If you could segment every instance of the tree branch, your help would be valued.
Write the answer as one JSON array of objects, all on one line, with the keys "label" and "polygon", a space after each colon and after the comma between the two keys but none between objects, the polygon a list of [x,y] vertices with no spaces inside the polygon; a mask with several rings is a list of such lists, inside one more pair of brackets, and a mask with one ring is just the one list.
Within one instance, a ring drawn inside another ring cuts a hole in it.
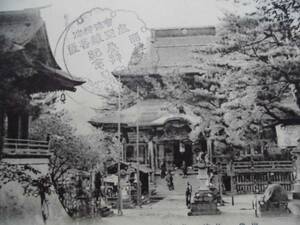
[{"label": "tree branch", "polygon": [[270,116],[276,120],[276,121],[281,122],[282,120],[282,119],[278,117],[275,113],[271,112],[270,110],[266,105],[262,104],[261,106],[265,109],[266,114]]}]

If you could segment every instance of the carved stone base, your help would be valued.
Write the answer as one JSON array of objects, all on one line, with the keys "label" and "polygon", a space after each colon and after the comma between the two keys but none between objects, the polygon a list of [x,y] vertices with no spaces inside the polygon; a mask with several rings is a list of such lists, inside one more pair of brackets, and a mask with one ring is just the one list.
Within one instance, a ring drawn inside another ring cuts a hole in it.
[{"label": "carved stone base", "polygon": [[191,210],[192,211],[188,212],[188,216],[206,215],[216,215],[221,213],[219,209],[217,207],[217,203],[211,202],[198,202],[196,203],[191,203],[191,207],[190,205]]},{"label": "carved stone base", "polygon": [[217,202],[210,191],[198,191],[195,195],[194,200],[195,201],[191,203],[190,208],[190,212],[188,212],[188,216],[207,215],[216,215],[221,213],[219,209],[217,207]]}]

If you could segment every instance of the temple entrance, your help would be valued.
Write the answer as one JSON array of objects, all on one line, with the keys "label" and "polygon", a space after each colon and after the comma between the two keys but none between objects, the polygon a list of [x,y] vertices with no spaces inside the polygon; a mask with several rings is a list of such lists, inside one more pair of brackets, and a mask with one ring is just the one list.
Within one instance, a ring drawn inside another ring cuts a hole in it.
[{"label": "temple entrance", "polygon": [[179,143],[181,142],[177,140],[175,141],[171,141],[165,142],[164,146],[166,162],[168,166],[168,168],[172,167],[176,167],[179,168],[182,166],[182,162],[185,161],[187,166],[192,166],[193,162],[193,158],[192,145],[189,143]]},{"label": "temple entrance", "polygon": [[193,164],[193,158],[192,145],[189,143],[180,143],[179,140],[176,144],[176,150],[174,153],[174,163],[175,163],[177,167],[181,167],[183,162],[184,160],[187,166],[192,166]]}]

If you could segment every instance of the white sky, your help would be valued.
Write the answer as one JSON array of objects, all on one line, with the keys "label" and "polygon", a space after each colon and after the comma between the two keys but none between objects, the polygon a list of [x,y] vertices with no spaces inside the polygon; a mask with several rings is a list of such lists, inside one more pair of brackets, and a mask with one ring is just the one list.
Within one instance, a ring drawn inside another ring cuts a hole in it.
[{"label": "white sky", "polygon": [[226,7],[228,10],[228,4],[226,4],[221,0],[20,0],[1,0],[0,6],[2,11],[5,10],[13,10],[43,6],[48,6],[50,7],[43,10],[43,16],[47,24],[49,35],[51,38],[55,38],[60,29],[59,28],[64,26],[64,15],[67,14],[70,19],[74,18],[84,11],[96,7],[116,9],[125,9],[135,11],[146,23],[150,28],[173,27],[189,27],[215,25],[218,23],[218,19],[222,17],[222,12]]},{"label": "white sky", "polygon": [[[13,10],[20,10],[26,8],[31,8],[35,7],[48,6],[47,8],[42,9],[42,16],[45,20],[51,47],[53,50],[60,34],[63,30],[66,23],[65,18],[66,14],[69,22],[75,19],[82,13],[95,7],[105,8],[109,8],[113,10],[122,9],[135,11],[146,24],[148,28],[184,27],[198,27],[212,25],[217,25],[225,10],[235,10],[232,5],[221,0],[0,0],[0,11]],[[102,100],[96,97],[83,92],[78,89],[77,93],[67,93],[67,103],[63,106],[71,111],[79,129],[84,133],[90,132],[86,122],[95,114],[89,107],[94,107],[99,108]],[[57,59],[59,65],[61,60]]]}]

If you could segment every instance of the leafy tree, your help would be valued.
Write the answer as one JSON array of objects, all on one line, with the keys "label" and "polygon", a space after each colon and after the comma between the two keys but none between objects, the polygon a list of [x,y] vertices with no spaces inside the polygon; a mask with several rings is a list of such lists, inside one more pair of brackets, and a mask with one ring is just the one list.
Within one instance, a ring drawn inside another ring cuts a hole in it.
[{"label": "leafy tree", "polygon": [[241,8],[246,4],[251,6],[251,12],[241,15],[227,13],[218,31],[218,37],[219,41],[206,52],[214,57],[214,67],[221,70],[225,67],[230,69],[222,83],[223,87],[228,93],[228,97],[227,102],[222,105],[224,112],[224,120],[227,125],[226,131],[231,140],[235,143],[239,143],[243,146],[246,144],[254,144],[259,139],[263,138],[274,139],[274,131],[271,127],[287,118],[296,118],[300,116],[299,105],[299,31],[300,24],[299,15],[300,6],[298,1],[281,1],[267,0],[247,1],[245,0],[238,3]]},{"label": "leafy tree", "polygon": [[[39,191],[38,186],[41,185],[41,180],[45,181],[46,178],[47,180],[47,176],[41,176],[41,172],[28,165],[24,165],[12,164],[1,161],[0,166],[0,181],[1,181],[0,185],[0,189],[6,184],[10,182],[15,182],[19,183],[23,187],[25,196],[26,195],[34,195],[38,194]],[[43,184],[49,191],[50,189],[50,181],[48,178],[48,181]]]},{"label": "leafy tree", "polygon": [[199,64],[194,66],[201,69],[193,74],[181,74],[175,70],[161,76],[150,75],[145,77],[145,82],[140,85],[140,94],[145,98],[162,98],[191,109],[191,113],[199,116],[199,124],[195,132],[202,132],[206,129],[210,129],[210,137],[216,140],[221,148],[227,150],[227,146],[232,145],[239,149],[248,145],[257,143],[258,139],[265,138],[274,139],[275,135],[270,127],[286,118],[294,118],[300,116],[299,103],[300,92],[299,73],[299,52],[300,6],[298,1],[290,0],[258,0],[254,1],[246,0],[236,1],[240,8],[247,6],[250,12],[236,14],[226,13],[225,17],[217,31],[217,41],[206,48],[195,49],[194,52]]},{"label": "leafy tree", "polygon": [[[299,116],[300,97],[299,68],[299,57],[300,13],[300,6],[299,2],[292,0],[281,0],[277,1],[273,0],[257,0],[254,11],[243,16],[230,14],[225,17],[220,35],[219,50],[226,58],[239,55],[239,59],[232,60],[231,64],[235,64],[236,72],[231,76],[232,88],[235,84],[238,88],[253,86],[256,94],[255,102],[263,111],[267,115],[278,122],[287,117],[294,117]],[[286,103],[290,101],[293,97],[295,105],[294,107]]]},{"label": "leafy tree", "polygon": [[[43,115],[39,118],[33,121],[30,132],[33,138],[47,138],[47,135],[50,135],[50,149],[53,154],[50,160],[50,174],[54,185],[71,169],[79,169],[87,171],[98,164],[103,163],[106,157],[112,157],[114,160],[117,154],[113,148],[109,153],[106,148],[105,135],[96,130],[94,134],[86,136],[78,135],[75,130],[70,124],[71,120],[67,113],[63,111],[61,112]],[[111,148],[115,147],[112,143]]]},{"label": "leafy tree", "polygon": [[69,116],[65,111],[57,112],[56,113],[44,114],[32,122],[30,133],[32,138],[45,139],[50,134],[50,150],[52,153],[49,164],[50,168],[49,175],[61,202],[63,207],[71,217],[73,212],[64,202],[65,198],[64,193],[60,193],[60,184],[63,178],[67,177],[69,172],[73,169],[88,171],[92,169],[96,166],[99,168],[107,161],[114,160],[118,157],[118,145],[117,141],[114,137],[110,137],[99,130],[95,130],[92,134],[84,136],[77,134],[76,129],[71,126],[71,120]]},{"label": "leafy tree", "polygon": [[[22,186],[23,190],[24,190],[23,195],[28,196],[39,197],[41,202],[42,216],[45,223],[48,218],[48,214],[47,207],[44,206],[47,202],[46,195],[51,195],[51,180],[48,174],[42,175],[40,171],[36,169],[29,165],[12,164],[1,161],[0,164],[0,190],[9,183],[15,182]],[[2,206],[0,206],[0,211],[2,211]],[[9,201],[5,203],[10,204]],[[6,204],[3,208],[7,207]],[[12,184],[15,185],[15,183]]]}]

